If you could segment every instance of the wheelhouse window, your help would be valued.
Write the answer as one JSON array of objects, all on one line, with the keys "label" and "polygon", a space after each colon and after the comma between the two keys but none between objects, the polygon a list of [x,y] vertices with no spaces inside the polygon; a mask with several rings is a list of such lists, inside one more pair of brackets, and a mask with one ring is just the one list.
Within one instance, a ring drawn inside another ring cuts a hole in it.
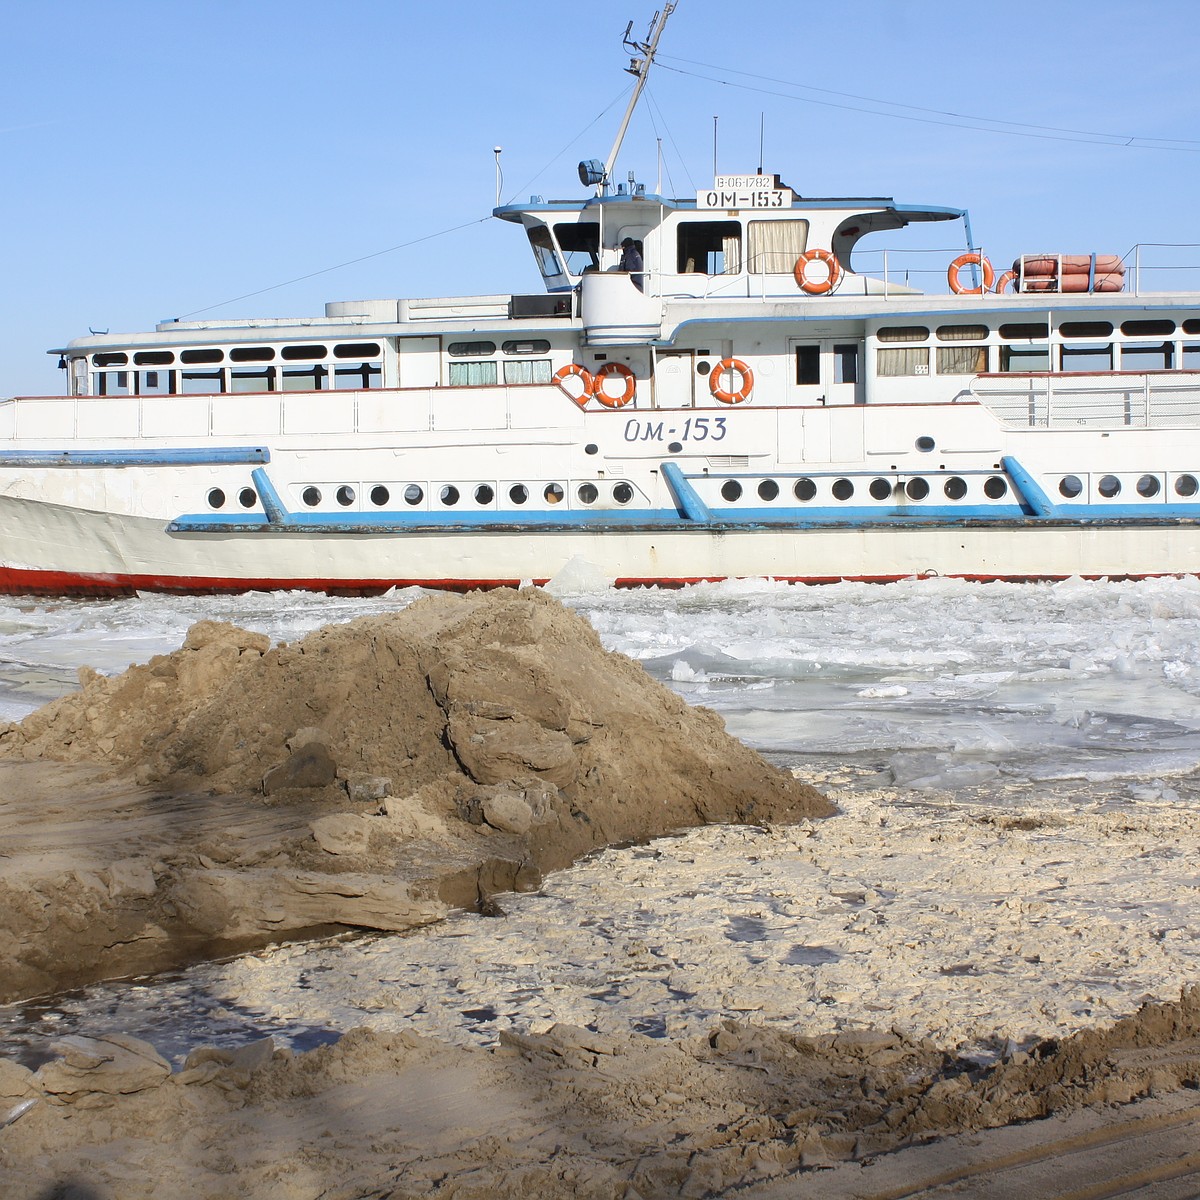
[{"label": "wheelhouse window", "polygon": [[741,271],[741,224],[737,221],[695,221],[681,223],[678,228],[677,243],[677,269],[679,273],[698,273],[711,275],[736,274]]},{"label": "wheelhouse window", "polygon": [[858,382],[858,362],[859,348],[857,342],[848,344],[835,344],[833,348],[834,364],[834,383],[840,383],[853,384]]},{"label": "wheelhouse window", "polygon": [[[315,365],[306,367],[279,368],[278,375],[281,391],[308,391],[323,390],[328,387],[328,368],[322,365]],[[284,347],[284,356],[289,347]]]},{"label": "wheelhouse window", "polygon": [[382,365],[378,362],[364,362],[353,364],[335,364],[333,376],[335,390],[368,390],[382,387]]},{"label": "wheelhouse window", "polygon": [[136,386],[138,395],[165,395],[173,393],[173,372],[169,370],[156,370],[140,371],[136,373]]},{"label": "wheelhouse window", "polygon": [[567,272],[575,277],[581,275],[587,270],[595,270],[599,268],[600,225],[591,221],[577,223],[562,223],[554,225],[554,233],[566,264]]},{"label": "wheelhouse window", "polygon": [[123,371],[100,371],[95,373],[96,394],[102,396],[120,396],[132,394],[132,382],[135,372]]},{"label": "wheelhouse window", "polygon": [[272,390],[273,384],[274,368],[269,367],[255,369],[243,368],[232,368],[230,372],[230,391],[234,393],[241,393],[264,392]]},{"label": "wheelhouse window", "polygon": [[[480,386],[493,385],[498,382],[497,363],[493,360],[486,361],[456,361],[448,364],[448,382],[450,386]],[[496,354],[496,344],[490,341],[476,341],[472,342],[452,342],[447,347],[447,354],[453,358],[463,359],[481,358]]]},{"label": "wheelhouse window", "polygon": [[819,385],[821,381],[820,352],[820,345],[805,345],[796,347],[796,384],[801,385]]},{"label": "wheelhouse window", "polygon": [[799,257],[807,248],[809,225],[807,220],[765,221],[752,220],[748,224],[748,253],[747,270],[752,273],[767,273],[788,274],[792,272]]},{"label": "wheelhouse window", "polygon": [[543,277],[550,278],[564,274],[558,259],[549,228],[544,225],[538,225],[528,229],[527,234],[541,273]]}]

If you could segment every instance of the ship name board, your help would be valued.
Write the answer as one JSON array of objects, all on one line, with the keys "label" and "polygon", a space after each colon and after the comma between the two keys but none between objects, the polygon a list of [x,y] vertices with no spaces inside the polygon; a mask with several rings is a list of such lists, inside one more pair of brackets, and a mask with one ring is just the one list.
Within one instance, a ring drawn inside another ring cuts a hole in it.
[{"label": "ship name board", "polygon": [[714,179],[712,188],[698,191],[696,195],[696,207],[704,209],[775,209],[791,207],[793,194],[789,188],[780,188],[778,176],[762,175],[717,175]]}]

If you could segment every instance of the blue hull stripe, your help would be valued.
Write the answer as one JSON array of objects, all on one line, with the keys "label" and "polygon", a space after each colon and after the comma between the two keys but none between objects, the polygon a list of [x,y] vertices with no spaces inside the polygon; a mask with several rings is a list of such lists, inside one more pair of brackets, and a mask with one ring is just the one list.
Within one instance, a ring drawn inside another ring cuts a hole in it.
[{"label": "blue hull stripe", "polygon": [[88,451],[62,450],[7,451],[0,454],[0,467],[44,466],[95,467],[204,465],[215,465],[270,462],[270,450],[264,447],[170,448],[150,450],[120,449]]}]

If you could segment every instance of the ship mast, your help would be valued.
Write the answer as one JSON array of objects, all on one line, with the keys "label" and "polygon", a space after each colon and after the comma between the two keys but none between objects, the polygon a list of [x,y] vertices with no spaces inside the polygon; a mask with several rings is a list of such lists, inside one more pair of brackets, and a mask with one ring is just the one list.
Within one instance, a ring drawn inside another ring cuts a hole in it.
[{"label": "ship mast", "polygon": [[628,36],[632,28],[632,20],[628,25],[623,38],[623,45],[634,54],[640,53],[641,57],[633,57],[627,71],[636,76],[637,80],[622,121],[604,166],[604,174],[600,184],[600,194],[607,193],[618,153],[649,73],[661,34],[670,15],[676,6],[676,3],[665,3],[661,11],[654,15],[647,41],[640,43],[631,41]]}]

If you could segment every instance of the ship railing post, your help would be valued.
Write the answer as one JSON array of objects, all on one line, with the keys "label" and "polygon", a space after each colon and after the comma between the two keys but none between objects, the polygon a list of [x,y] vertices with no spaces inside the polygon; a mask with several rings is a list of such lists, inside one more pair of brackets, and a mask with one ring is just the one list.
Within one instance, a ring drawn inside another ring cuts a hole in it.
[{"label": "ship railing post", "polygon": [[885,248],[883,251],[883,272],[884,294],[885,301],[889,296],[889,273],[888,252]]}]

